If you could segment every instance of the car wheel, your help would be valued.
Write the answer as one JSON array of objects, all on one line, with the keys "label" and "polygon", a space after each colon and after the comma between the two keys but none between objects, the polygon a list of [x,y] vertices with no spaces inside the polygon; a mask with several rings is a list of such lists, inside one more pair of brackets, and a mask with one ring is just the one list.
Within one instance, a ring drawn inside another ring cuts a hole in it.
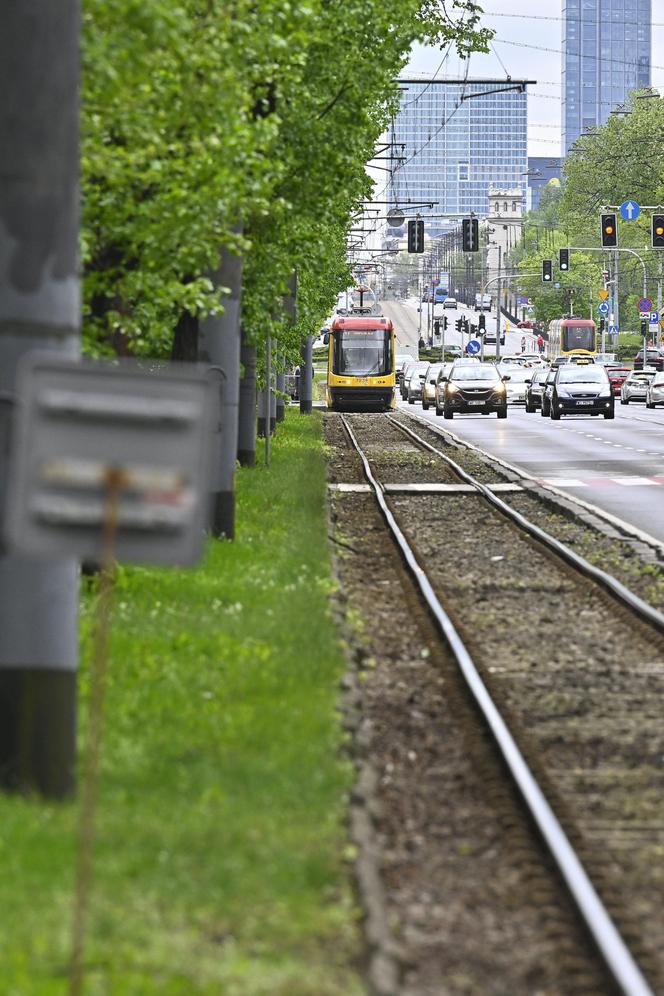
[{"label": "car wheel", "polygon": [[497,418],[502,419],[508,418],[507,417],[507,406],[500,408],[497,411]]},{"label": "car wheel", "polygon": [[540,411],[540,415],[543,417],[547,417],[548,416],[548,412],[544,404],[542,404]]},{"label": "car wheel", "polygon": [[414,405],[414,399],[409,396],[407,400],[408,400],[408,404],[413,405]]},{"label": "car wheel", "polygon": [[429,409],[429,404],[426,402],[422,401],[422,408],[425,412],[426,411]]},{"label": "car wheel", "polygon": [[621,397],[621,402],[619,402],[623,405],[627,405],[628,403],[628,399],[622,399]]},{"label": "car wheel", "polygon": [[610,410],[604,413],[604,418],[607,419],[614,419],[615,415],[615,412],[613,406]]},{"label": "car wheel", "polygon": [[438,416],[442,416],[443,414],[443,409],[437,406],[436,406],[435,410],[435,414]]},{"label": "car wheel", "polygon": [[556,411],[554,407],[552,406],[551,405],[550,414],[550,418],[555,421],[560,420],[561,416],[560,411]]},{"label": "car wheel", "polygon": [[650,409],[654,409],[655,408],[655,404],[651,402],[646,401],[646,408]]},{"label": "car wheel", "polygon": [[445,419],[453,419],[453,413],[452,409],[446,406],[445,406],[443,414]]},{"label": "car wheel", "polygon": [[533,405],[532,405],[527,401],[526,400],[525,409],[526,413],[531,413],[535,411],[535,409]]}]

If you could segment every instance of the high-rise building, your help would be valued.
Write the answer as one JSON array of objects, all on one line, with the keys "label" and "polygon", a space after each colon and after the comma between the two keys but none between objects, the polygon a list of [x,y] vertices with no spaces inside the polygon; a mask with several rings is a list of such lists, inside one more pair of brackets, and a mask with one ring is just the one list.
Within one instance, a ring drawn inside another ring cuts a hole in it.
[{"label": "high-rise building", "polygon": [[536,210],[539,206],[541,195],[545,187],[552,183],[560,185],[562,166],[562,159],[558,157],[528,157],[528,186],[526,204],[526,210]]},{"label": "high-rise building", "polygon": [[567,153],[576,140],[585,130],[604,124],[612,110],[625,101],[632,90],[651,86],[651,0],[563,0],[562,131],[563,153]]},{"label": "high-rise building", "polygon": [[439,220],[424,221],[431,235],[451,226],[442,219],[448,217],[455,227],[460,216],[476,215],[486,217],[489,186],[522,189],[525,197],[527,162],[527,80],[485,79],[450,80],[418,77],[399,80],[400,106],[390,129],[391,154],[404,160],[396,163],[387,192],[388,199],[402,207],[414,202],[434,202],[430,213],[438,215]]}]

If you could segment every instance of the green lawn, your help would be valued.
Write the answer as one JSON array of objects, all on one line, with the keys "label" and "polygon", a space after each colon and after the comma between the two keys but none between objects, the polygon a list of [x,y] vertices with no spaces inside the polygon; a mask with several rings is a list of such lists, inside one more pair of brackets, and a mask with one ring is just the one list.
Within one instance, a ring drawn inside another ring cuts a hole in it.
[{"label": "green lawn", "polygon": [[[358,921],[345,861],[345,799],[353,773],[342,755],[337,699],[343,659],[328,608],[330,577],[326,536],[324,454],[318,415],[303,419],[295,409],[274,438],[271,467],[238,473],[237,541],[210,543],[205,563],[194,571],[123,568],[117,583],[105,736],[86,994],[93,996],[195,996],[350,996],[364,991],[352,968],[361,954]],[[47,996],[66,993],[76,807],[0,796],[1,903],[0,974],[2,996]],[[85,660],[94,596],[89,590],[83,597],[82,699],[86,692]]]}]

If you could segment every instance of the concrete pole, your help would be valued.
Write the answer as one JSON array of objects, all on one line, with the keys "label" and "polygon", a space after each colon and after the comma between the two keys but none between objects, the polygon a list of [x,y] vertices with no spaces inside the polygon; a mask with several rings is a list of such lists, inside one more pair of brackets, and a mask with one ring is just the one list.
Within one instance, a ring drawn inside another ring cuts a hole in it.
[{"label": "concrete pole", "polygon": [[313,342],[313,336],[308,335],[303,342],[301,349],[300,399],[300,414],[308,414],[312,412],[312,391],[313,387],[312,380]]},{"label": "concrete pole", "polygon": [[254,468],[256,459],[256,347],[248,340],[245,330],[242,328],[241,349],[240,357],[242,366],[242,375],[240,381],[239,413],[237,449],[237,458],[241,466]]},{"label": "concrete pole", "polygon": [[212,475],[212,504],[211,525],[212,535],[233,539],[235,534],[235,509],[234,478],[236,459],[236,443],[238,431],[240,380],[240,352],[241,344],[240,317],[243,258],[223,248],[220,258],[220,265],[213,278],[216,285],[229,287],[231,293],[223,299],[224,313],[203,319],[199,329],[199,359],[206,364],[220,368],[223,372],[221,395],[221,431],[216,437],[218,444]]},{"label": "concrete pole", "polygon": [[276,386],[277,390],[276,401],[276,423],[284,421],[285,417],[285,401],[284,397],[285,389],[285,373],[283,369],[284,358],[281,355],[278,359],[279,369],[276,375]]},{"label": "concrete pole", "polygon": [[[657,310],[661,321],[662,319],[662,258],[661,253],[658,256],[658,269],[657,292]],[[656,336],[656,344],[659,348],[661,341],[661,334],[662,326],[658,322]]]},{"label": "concrete pole", "polygon": [[[15,394],[17,365],[31,349],[49,350],[76,359],[80,344],[80,285],[78,276],[79,44],[79,0],[23,0],[3,5],[0,17],[0,326],[0,502],[4,503],[4,485],[7,475],[7,432]],[[35,790],[58,799],[74,790],[76,701],[78,566],[73,559],[35,560],[1,550],[0,555],[0,784],[4,789]]]},{"label": "concrete pole", "polygon": [[500,360],[501,334],[501,312],[502,290],[502,246],[498,245],[498,268],[497,291],[497,308],[496,331],[496,360]]}]

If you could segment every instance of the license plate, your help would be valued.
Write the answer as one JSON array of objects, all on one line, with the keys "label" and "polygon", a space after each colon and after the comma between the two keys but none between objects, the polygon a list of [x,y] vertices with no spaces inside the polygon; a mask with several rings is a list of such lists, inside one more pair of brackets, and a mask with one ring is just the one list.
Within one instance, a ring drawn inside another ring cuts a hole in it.
[{"label": "license plate", "polygon": [[480,400],[479,401],[475,400],[475,401],[472,400],[468,402],[469,406],[482,406],[486,403],[484,401]]},{"label": "license plate", "polygon": [[585,405],[585,406],[592,405],[594,404],[593,400],[577,400],[576,404],[580,406]]}]

